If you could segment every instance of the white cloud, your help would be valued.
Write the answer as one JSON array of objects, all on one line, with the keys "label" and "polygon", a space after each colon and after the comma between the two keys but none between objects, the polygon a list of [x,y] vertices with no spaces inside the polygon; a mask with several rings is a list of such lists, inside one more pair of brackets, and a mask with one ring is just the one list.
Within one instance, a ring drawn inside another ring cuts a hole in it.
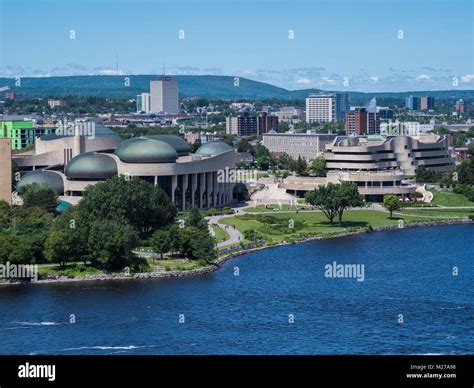
[{"label": "white cloud", "polygon": [[474,81],[474,74],[467,74],[463,76],[461,76],[462,83],[463,82],[468,83]]},{"label": "white cloud", "polygon": [[296,83],[299,84],[306,85],[311,84],[311,80],[310,80],[306,78],[302,78],[304,79],[300,79],[296,80]]},{"label": "white cloud", "polygon": [[99,69],[98,72],[99,75],[124,75],[124,74],[121,70],[111,69]]},{"label": "white cloud", "polygon": [[417,75],[416,80],[421,81],[429,80],[432,78],[428,75],[425,75],[423,74],[418,76]]},{"label": "white cloud", "polygon": [[331,77],[323,77],[322,80],[327,83],[330,84],[335,84],[336,82],[335,80],[330,78]]},{"label": "white cloud", "polygon": [[369,80],[372,80],[374,82],[378,82],[380,78],[378,77],[380,76],[373,76],[369,78],[371,79]]}]

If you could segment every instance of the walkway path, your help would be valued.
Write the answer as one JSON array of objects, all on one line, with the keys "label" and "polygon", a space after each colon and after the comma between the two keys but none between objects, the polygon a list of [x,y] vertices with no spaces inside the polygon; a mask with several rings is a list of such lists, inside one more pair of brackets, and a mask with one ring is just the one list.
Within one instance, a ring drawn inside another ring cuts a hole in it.
[{"label": "walkway path", "polygon": [[209,224],[216,225],[224,230],[228,233],[230,237],[228,240],[218,243],[217,245],[219,248],[234,244],[239,243],[243,238],[242,234],[236,229],[228,225],[223,224],[219,223],[220,220],[226,218],[233,217],[235,214],[231,214],[227,215],[219,215],[207,217]]}]

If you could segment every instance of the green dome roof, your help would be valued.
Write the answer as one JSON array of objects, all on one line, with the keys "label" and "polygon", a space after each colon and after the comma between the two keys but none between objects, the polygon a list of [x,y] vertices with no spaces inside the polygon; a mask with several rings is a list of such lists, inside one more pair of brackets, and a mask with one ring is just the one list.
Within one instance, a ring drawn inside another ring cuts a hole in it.
[{"label": "green dome roof", "polygon": [[105,179],[118,174],[117,165],[115,161],[112,157],[102,154],[98,154],[94,152],[89,152],[78,155],[72,159],[66,167],[65,172],[66,176],[70,179],[79,179],[98,180]]},{"label": "green dome roof", "polygon": [[204,144],[198,149],[196,153],[198,154],[205,155],[215,155],[227,152],[233,149],[232,147],[225,143],[221,141],[217,140],[218,141],[212,141]]},{"label": "green dome roof", "polygon": [[56,194],[60,195],[64,193],[64,185],[62,177],[58,174],[54,172],[41,169],[26,173],[17,184],[16,187],[17,192],[20,192],[21,188],[29,184],[37,183],[40,184],[45,184],[53,190]]},{"label": "green dome roof", "polygon": [[139,138],[133,138],[123,142],[119,145],[115,151],[115,153],[120,159],[122,161],[126,163],[174,163],[178,157],[176,150],[166,142],[144,137]]},{"label": "green dome roof", "polygon": [[173,147],[175,149],[179,156],[186,155],[190,153],[191,152],[191,148],[189,144],[183,139],[177,136],[173,135],[150,135],[145,137],[148,138],[162,141],[167,143]]}]

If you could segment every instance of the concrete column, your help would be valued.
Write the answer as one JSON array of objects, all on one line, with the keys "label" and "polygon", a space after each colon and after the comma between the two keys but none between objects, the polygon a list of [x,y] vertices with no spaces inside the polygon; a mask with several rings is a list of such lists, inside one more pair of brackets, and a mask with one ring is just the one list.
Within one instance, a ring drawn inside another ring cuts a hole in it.
[{"label": "concrete column", "polygon": [[204,205],[203,200],[203,196],[206,186],[206,174],[204,173],[199,173],[200,188],[199,191],[199,205],[200,209],[203,209]]},{"label": "concrete column", "polygon": [[213,206],[211,193],[213,190],[213,181],[212,172],[208,172],[207,174],[206,172],[206,181],[207,201],[207,206],[209,209],[212,205]]},{"label": "concrete column", "polygon": [[182,176],[182,210],[185,211],[186,211],[186,193],[188,186],[188,174],[186,174]]},{"label": "concrete column", "polygon": [[154,186],[158,186],[158,176],[154,176]]},{"label": "concrete column", "polygon": [[214,208],[217,204],[218,192],[218,190],[217,173],[213,172],[211,172],[213,184],[213,189],[214,187],[213,194],[213,204]]},{"label": "concrete column", "polygon": [[196,175],[195,173],[191,175],[191,198],[192,196],[191,205],[194,206],[195,206],[195,194],[197,187],[197,173]]},{"label": "concrete column", "polygon": [[171,193],[171,199],[174,204],[175,202],[175,191],[177,187],[177,176],[175,175],[172,176]]},{"label": "concrete column", "polygon": [[233,201],[233,191],[235,184],[236,183],[229,183],[229,196],[228,201],[231,202]]}]

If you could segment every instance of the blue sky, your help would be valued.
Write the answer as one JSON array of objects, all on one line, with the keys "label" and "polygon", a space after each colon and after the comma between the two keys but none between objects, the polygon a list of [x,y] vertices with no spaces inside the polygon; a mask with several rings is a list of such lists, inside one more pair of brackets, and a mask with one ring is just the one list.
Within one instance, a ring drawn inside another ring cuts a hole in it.
[{"label": "blue sky", "polygon": [[[317,88],[335,90],[390,91],[451,89],[474,89],[473,0],[362,0],[358,1],[222,0],[153,1],[149,0],[0,0],[0,76],[44,76],[94,74],[161,74],[164,63],[168,74],[203,74],[234,75],[274,84],[288,89]],[[179,39],[179,30],[184,31],[184,39]],[[70,30],[75,32],[75,39],[70,39]],[[290,30],[294,31],[294,39],[290,39]]]}]

